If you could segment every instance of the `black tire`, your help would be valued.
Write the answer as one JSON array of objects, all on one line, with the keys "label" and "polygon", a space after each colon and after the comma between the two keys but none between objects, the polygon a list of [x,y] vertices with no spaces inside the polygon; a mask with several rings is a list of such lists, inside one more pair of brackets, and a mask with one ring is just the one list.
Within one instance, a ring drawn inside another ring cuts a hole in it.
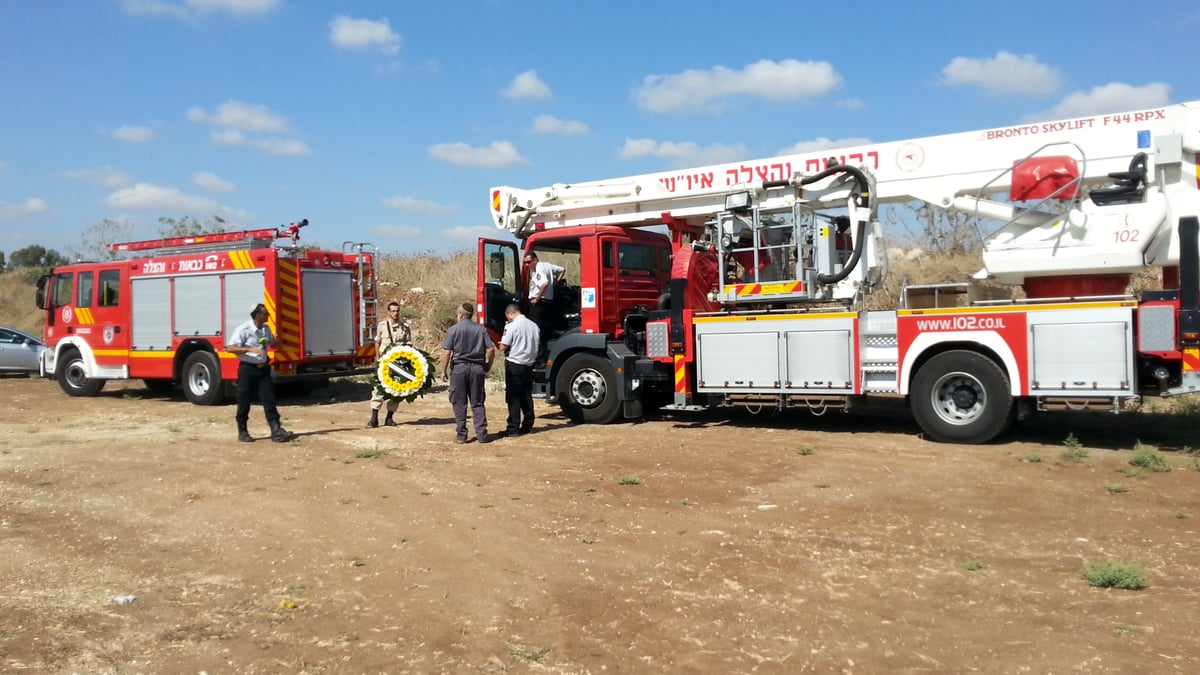
[{"label": "black tire", "polygon": [[616,420],[621,407],[616,386],[616,375],[609,360],[590,354],[576,354],[565,361],[556,378],[557,400],[565,415],[572,421],[593,424],[606,424]]},{"label": "black tire", "polygon": [[190,402],[197,405],[214,405],[223,401],[225,389],[222,382],[218,358],[213,354],[206,351],[197,351],[188,356],[184,364],[181,379],[181,384],[185,398]]},{"label": "black tire", "polygon": [[56,378],[62,390],[69,395],[78,397],[95,395],[101,391],[107,381],[103,379],[88,378],[86,374],[85,363],[78,351],[73,348],[61,354],[56,372]]},{"label": "black tire", "polygon": [[144,384],[151,394],[158,396],[167,396],[174,393],[176,385],[172,379],[143,379]]},{"label": "black tire", "polygon": [[1009,379],[1003,370],[991,359],[971,351],[953,350],[934,356],[919,369],[913,378],[910,394],[910,405],[916,421],[931,439],[947,443],[979,444],[991,441],[1009,428],[1014,417],[1014,400],[1011,394]]}]

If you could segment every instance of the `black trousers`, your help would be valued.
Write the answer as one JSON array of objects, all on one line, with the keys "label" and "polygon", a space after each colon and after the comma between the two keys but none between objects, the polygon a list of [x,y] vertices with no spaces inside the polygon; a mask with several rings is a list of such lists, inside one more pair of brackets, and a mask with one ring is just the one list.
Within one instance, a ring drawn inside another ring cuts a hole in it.
[{"label": "black trousers", "polygon": [[260,367],[244,362],[239,362],[237,386],[237,405],[236,420],[240,428],[248,423],[251,402],[255,394],[263,407],[266,419],[272,428],[279,423],[280,416],[277,410],[274,383],[271,378],[271,370],[270,366]]},{"label": "black trousers", "polygon": [[536,303],[530,303],[529,318],[539,327],[539,336],[538,359],[545,359],[547,355],[547,343],[550,332],[555,326],[556,320],[554,310],[552,306],[553,301],[540,300]]},{"label": "black trousers", "polygon": [[534,421],[533,392],[533,366],[518,364],[505,360],[505,398],[508,409],[506,433],[527,433],[532,429]]}]

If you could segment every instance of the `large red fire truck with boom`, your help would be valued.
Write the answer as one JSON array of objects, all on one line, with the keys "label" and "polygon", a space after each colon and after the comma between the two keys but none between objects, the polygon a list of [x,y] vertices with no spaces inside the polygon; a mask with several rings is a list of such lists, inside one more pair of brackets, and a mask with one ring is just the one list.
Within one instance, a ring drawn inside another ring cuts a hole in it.
[{"label": "large red fire truck with boom", "polygon": [[[652,409],[695,410],[726,404],[764,410],[844,410],[872,395],[904,396],[926,436],[943,442],[986,443],[1035,411],[1086,409],[1120,410],[1128,399],[1200,392],[1200,282],[1197,275],[1197,216],[1200,212],[1200,101],[1139,111],[998,128],[635,176],[530,189],[492,188],[492,222],[519,240],[479,240],[478,319],[497,334],[504,328],[503,305],[525,300],[528,270],[519,268],[518,245],[567,268],[570,285],[559,289],[561,322],[547,331],[549,357],[535,369],[535,394],[554,400],[575,421],[598,423],[641,416]],[[866,299],[887,271],[878,206],[916,203],[963,215],[978,229],[983,269],[968,283],[906,287],[897,309],[868,309]],[[1161,288],[1130,295],[1131,275],[1160,267]]]},{"label": "large red fire truck with boom", "polygon": [[112,244],[110,250],[135,257],[105,262],[82,262],[56,267],[38,281],[36,303],[45,313],[45,343],[40,374],[56,379],[64,392],[75,397],[98,394],[108,380],[142,379],[153,392],[168,392],[178,385],[190,402],[207,406],[224,400],[236,379],[237,359],[224,350],[224,338],[249,318],[252,308],[262,302],[270,312],[269,324],[280,344],[269,352],[274,375],[279,382],[301,381],[368,372],[375,356],[371,334],[377,313],[375,262],[377,251],[371,244],[346,242],[341,250],[308,249],[298,245],[299,229],[309,224],[304,220],[286,227],[239,231]]}]

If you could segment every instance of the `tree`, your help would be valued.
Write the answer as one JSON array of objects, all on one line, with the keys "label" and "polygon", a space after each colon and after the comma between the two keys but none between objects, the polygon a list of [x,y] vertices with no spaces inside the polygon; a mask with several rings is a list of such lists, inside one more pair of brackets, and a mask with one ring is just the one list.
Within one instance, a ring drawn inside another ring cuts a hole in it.
[{"label": "tree", "polygon": [[162,238],[174,238],[226,232],[226,221],[219,216],[214,215],[210,217],[208,221],[202,223],[193,217],[187,216],[179,218],[160,217],[158,220],[161,225],[159,232]]},{"label": "tree", "polygon": [[0,250],[0,271],[3,271],[6,267],[6,260],[4,252]]},{"label": "tree", "polygon": [[42,268],[66,264],[68,260],[54,249],[47,249],[40,245],[32,245],[12,252],[9,258],[9,267],[14,268]]},{"label": "tree", "polygon": [[121,258],[124,254],[109,250],[109,244],[131,240],[135,225],[129,220],[118,221],[106,218],[86,230],[81,237],[79,247],[72,251],[73,257],[79,260],[96,261],[106,261]]},{"label": "tree", "polygon": [[887,205],[880,210],[882,220],[889,225],[897,226],[908,235],[900,239],[902,244],[919,248],[924,251],[955,255],[971,253],[977,250],[980,242],[975,220],[971,214],[945,209],[926,202],[916,201],[907,203]]}]

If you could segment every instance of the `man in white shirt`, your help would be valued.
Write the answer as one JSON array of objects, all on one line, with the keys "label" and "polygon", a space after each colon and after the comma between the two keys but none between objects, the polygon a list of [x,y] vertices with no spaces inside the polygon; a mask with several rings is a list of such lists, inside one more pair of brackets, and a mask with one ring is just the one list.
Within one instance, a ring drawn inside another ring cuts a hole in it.
[{"label": "man in white shirt", "polygon": [[505,315],[508,320],[498,348],[505,352],[505,396],[508,409],[507,426],[504,435],[510,437],[526,434],[532,430],[534,419],[533,396],[533,368],[537,357],[540,332],[538,326],[521,313],[518,305],[512,304],[506,308]]},{"label": "man in white shirt", "polygon": [[268,355],[268,348],[278,344],[267,322],[271,314],[261,302],[252,311],[250,320],[238,326],[227,340],[225,350],[238,357],[237,408],[235,418],[237,423],[240,442],[250,442],[254,440],[248,432],[248,421],[252,393],[256,391],[271,430],[271,441],[282,442],[293,439],[294,434],[281,427]]},{"label": "man in white shirt", "polygon": [[549,332],[556,320],[552,315],[555,283],[563,278],[565,271],[563,267],[547,262],[540,262],[536,253],[530,251],[525,254],[524,261],[529,271],[528,295],[530,306],[530,318],[539,328],[540,336],[539,357],[544,359],[546,350],[545,345]]}]

